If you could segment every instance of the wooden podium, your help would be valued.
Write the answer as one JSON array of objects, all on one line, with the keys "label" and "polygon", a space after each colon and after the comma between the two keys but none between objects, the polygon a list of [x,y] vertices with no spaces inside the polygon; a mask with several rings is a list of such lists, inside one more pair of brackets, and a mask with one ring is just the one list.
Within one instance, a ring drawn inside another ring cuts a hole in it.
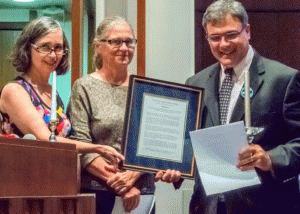
[{"label": "wooden podium", "polygon": [[20,139],[8,139],[0,137],[0,213],[79,213],[95,213],[95,194],[78,194],[80,184],[78,168],[78,159],[75,145],[71,144],[57,143],[53,143],[41,141]]}]

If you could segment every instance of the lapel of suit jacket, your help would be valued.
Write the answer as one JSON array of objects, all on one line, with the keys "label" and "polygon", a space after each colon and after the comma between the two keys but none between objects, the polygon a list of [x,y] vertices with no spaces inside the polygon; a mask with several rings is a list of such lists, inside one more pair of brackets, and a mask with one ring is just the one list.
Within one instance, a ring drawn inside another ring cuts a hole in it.
[{"label": "lapel of suit jacket", "polygon": [[219,76],[220,66],[216,65],[209,75],[209,77],[207,81],[206,80],[205,95],[205,102],[207,106],[207,108],[210,113],[212,123],[211,125],[213,126],[220,125],[219,114],[218,98],[219,82]]},{"label": "lapel of suit jacket", "polygon": [[[265,70],[264,66],[261,62],[262,57],[258,54],[257,55],[256,51],[249,70],[250,72],[250,87],[253,91],[253,95],[250,99],[250,104],[251,106],[253,100],[259,91],[264,81],[264,75],[266,71]],[[241,93],[240,95],[233,110],[232,116],[231,117],[230,122],[240,121],[240,120],[244,119],[245,112],[244,111],[244,97],[241,96]]]}]

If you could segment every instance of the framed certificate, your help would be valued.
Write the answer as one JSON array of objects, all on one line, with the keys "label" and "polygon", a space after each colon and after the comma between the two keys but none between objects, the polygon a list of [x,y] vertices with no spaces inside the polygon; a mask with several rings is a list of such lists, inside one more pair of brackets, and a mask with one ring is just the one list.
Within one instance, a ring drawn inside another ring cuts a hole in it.
[{"label": "framed certificate", "polygon": [[135,170],[156,172],[160,170],[174,169],[180,171],[185,178],[193,178],[195,163],[189,132],[198,129],[200,122],[200,112],[204,93],[204,89],[170,82],[131,75],[130,77],[124,126],[123,145],[122,151],[125,157],[124,168]]}]

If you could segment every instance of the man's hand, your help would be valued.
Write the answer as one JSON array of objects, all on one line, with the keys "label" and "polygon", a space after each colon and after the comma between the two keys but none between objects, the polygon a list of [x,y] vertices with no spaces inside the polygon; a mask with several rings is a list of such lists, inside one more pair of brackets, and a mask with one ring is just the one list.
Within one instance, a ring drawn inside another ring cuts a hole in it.
[{"label": "man's hand", "polygon": [[128,191],[128,190],[132,188],[135,183],[141,175],[141,173],[140,172],[130,171],[126,171],[124,172],[118,172],[114,175],[109,178],[107,182],[107,183],[110,187],[114,189],[114,190],[117,194],[121,195]]},{"label": "man's hand", "polygon": [[272,167],[272,163],[269,154],[265,151],[263,149],[260,145],[254,144],[250,144],[239,153],[238,157],[238,161],[237,168],[238,168],[242,171],[252,170],[256,167],[264,171],[270,171]]},{"label": "man's hand", "polygon": [[159,181],[160,180],[164,182],[170,183],[177,182],[179,181],[181,177],[181,173],[178,171],[168,169],[167,171],[160,170],[160,171],[156,173],[155,178],[156,181]]},{"label": "man's hand", "polygon": [[132,187],[129,191],[122,195],[123,205],[124,208],[126,212],[130,212],[136,208],[138,207],[140,200],[140,190],[135,187]]}]

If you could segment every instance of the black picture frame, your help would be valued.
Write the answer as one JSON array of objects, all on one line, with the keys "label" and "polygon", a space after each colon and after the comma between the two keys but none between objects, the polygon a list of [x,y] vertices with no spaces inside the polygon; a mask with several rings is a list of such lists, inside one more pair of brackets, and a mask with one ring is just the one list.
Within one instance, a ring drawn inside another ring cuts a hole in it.
[{"label": "black picture frame", "polygon": [[[122,149],[123,154],[125,158],[123,165],[124,168],[133,170],[151,172],[157,172],[161,170],[173,169],[181,172],[183,178],[193,179],[195,168],[195,161],[189,132],[198,129],[201,121],[200,114],[202,106],[204,93],[204,89],[192,86],[159,80],[135,75],[131,75],[129,81],[128,93],[125,116]],[[139,145],[139,141],[141,125],[141,120],[143,109],[143,102],[145,94],[146,95],[162,97],[164,99],[176,100],[186,103],[186,108],[185,123],[183,129],[183,141],[181,145],[182,152],[181,156],[181,161],[174,161],[170,159],[165,159],[138,155],[137,153]]]}]

